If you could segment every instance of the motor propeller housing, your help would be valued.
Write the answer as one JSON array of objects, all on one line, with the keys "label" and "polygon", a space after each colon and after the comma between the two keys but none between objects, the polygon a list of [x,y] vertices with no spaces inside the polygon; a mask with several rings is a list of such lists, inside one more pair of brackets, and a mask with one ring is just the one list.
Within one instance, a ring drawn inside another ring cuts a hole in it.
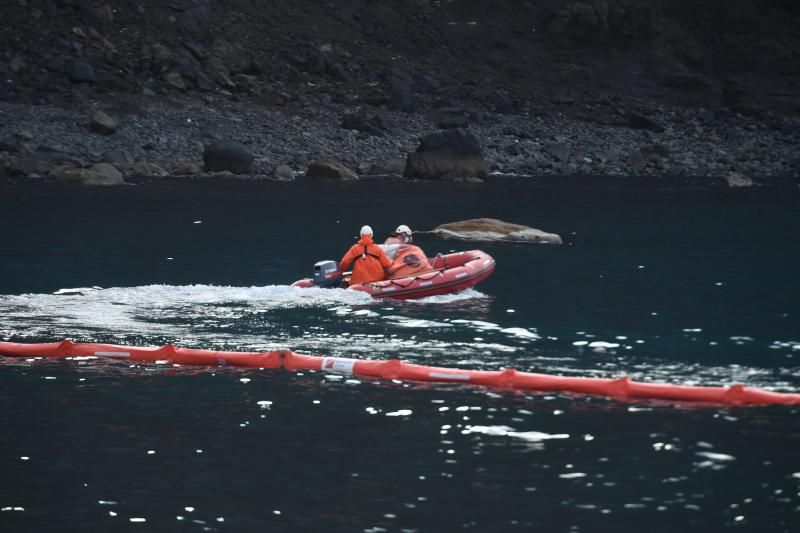
[{"label": "motor propeller housing", "polygon": [[313,282],[315,286],[326,288],[331,288],[340,286],[343,280],[343,276],[336,261],[328,260],[323,260],[315,263],[314,268]]}]

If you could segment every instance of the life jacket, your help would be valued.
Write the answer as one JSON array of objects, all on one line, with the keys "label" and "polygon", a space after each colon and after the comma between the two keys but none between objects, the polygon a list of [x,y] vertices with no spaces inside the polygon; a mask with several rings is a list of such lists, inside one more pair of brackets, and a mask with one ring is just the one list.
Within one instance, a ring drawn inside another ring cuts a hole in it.
[{"label": "life jacket", "polygon": [[389,278],[393,279],[405,277],[432,270],[430,263],[424,252],[417,245],[401,245],[396,254],[389,269]]},{"label": "life jacket", "polygon": [[349,283],[352,285],[372,281],[376,281],[384,279],[385,275],[384,269],[390,267],[392,263],[381,248],[373,242],[372,238],[367,235],[365,235],[355,244],[349,249],[340,262],[340,270],[345,271],[348,265],[353,264],[352,274]]}]

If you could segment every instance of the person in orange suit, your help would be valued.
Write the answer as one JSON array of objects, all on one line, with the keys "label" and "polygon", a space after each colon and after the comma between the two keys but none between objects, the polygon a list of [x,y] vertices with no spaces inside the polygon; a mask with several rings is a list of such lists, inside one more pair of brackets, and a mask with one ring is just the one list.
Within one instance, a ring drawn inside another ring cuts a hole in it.
[{"label": "person in orange suit", "polygon": [[411,244],[413,240],[412,236],[412,232],[408,226],[403,224],[403,225],[398,226],[394,233],[386,239],[384,244]]},{"label": "person in orange suit", "polygon": [[359,241],[351,247],[343,257],[339,266],[341,271],[345,271],[348,266],[353,263],[352,275],[348,284],[352,285],[373,281],[383,280],[385,276],[385,270],[391,266],[392,262],[387,256],[381,247],[373,242],[373,231],[370,226],[366,225],[361,228]]}]

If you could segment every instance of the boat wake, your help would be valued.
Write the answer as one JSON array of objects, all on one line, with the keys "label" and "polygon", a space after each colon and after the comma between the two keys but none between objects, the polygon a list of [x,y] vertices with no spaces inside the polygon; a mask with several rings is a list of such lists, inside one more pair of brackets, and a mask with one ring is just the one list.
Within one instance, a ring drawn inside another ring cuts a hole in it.
[{"label": "boat wake", "polygon": [[151,285],[132,287],[85,287],[61,289],[50,294],[0,295],[0,339],[21,342],[47,342],[61,339],[142,346],[154,346],[171,343],[187,347],[236,351],[267,351],[279,349],[329,356],[382,359],[397,358],[421,364],[492,370],[507,367],[536,372],[604,377],[625,375],[645,381],[718,385],[740,382],[768,388],[777,387],[789,390],[800,386],[800,372],[791,356],[799,350],[800,342],[776,342],[764,348],[779,359],[766,366],[751,363],[715,367],[694,359],[681,360],[679,353],[662,353],[644,348],[658,339],[606,338],[583,331],[559,338],[542,331],[509,308],[499,321],[491,298],[474,289],[417,300],[377,300],[364,293],[340,289],[295,288],[288,286],[238,287],[207,285]]},{"label": "boat wake", "polygon": [[[415,328],[413,320],[404,316],[392,317],[395,306],[405,309],[414,308],[416,304],[377,300],[365,293],[341,289],[298,288],[289,286],[238,287],[207,285],[149,285],[132,287],[84,287],[60,289],[51,294],[0,295],[0,337],[24,340],[42,340],[62,337],[90,341],[113,342],[139,340],[139,343],[186,342],[229,346],[234,345],[241,349],[273,349],[286,347],[286,343],[320,349],[328,343],[349,345],[354,343],[346,337],[357,338],[373,319],[384,320],[405,331]],[[487,297],[470,288],[462,293],[430,297],[417,302],[427,306],[451,306]],[[368,345],[373,351],[376,346],[374,335]]]}]

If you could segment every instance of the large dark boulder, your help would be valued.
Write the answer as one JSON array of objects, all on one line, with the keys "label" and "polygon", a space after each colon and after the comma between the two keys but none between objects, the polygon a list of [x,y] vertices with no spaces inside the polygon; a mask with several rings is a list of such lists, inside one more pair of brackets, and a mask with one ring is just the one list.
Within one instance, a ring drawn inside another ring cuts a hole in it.
[{"label": "large dark boulder", "polygon": [[252,152],[245,146],[237,142],[229,140],[220,140],[206,147],[203,156],[206,171],[210,172],[221,171],[228,171],[238,174],[254,174],[254,157]]},{"label": "large dark boulder", "polygon": [[84,59],[80,58],[78,59],[68,61],[65,65],[65,72],[71,81],[77,83],[85,83],[94,82],[96,79],[96,75],[92,65]]},{"label": "large dark boulder", "polygon": [[460,129],[455,129],[437,132],[424,137],[416,152],[408,155],[404,172],[405,177],[423,179],[483,178],[487,177],[487,167],[482,155],[480,144],[475,135]]},{"label": "large dark boulder", "polygon": [[344,63],[344,60],[337,54],[331,51],[322,52],[322,64],[324,69],[327,74],[336,80],[342,82],[348,82],[352,80],[352,77]]},{"label": "large dark boulder", "polygon": [[633,129],[642,129],[660,133],[664,132],[664,127],[659,124],[652,119],[636,113],[630,112],[627,115],[629,127]]}]

